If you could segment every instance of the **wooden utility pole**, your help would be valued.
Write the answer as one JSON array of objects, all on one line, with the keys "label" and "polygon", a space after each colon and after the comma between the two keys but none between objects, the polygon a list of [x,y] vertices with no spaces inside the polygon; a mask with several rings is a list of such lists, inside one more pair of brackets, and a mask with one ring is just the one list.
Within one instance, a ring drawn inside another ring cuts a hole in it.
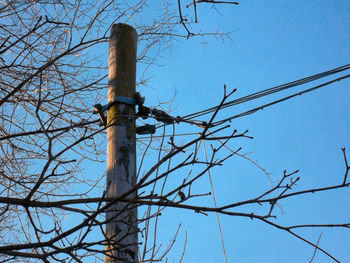
[{"label": "wooden utility pole", "polygon": [[[108,69],[109,86],[108,87],[108,102],[112,104],[107,113],[107,187],[106,198],[115,198],[128,191],[136,184],[136,161],[135,110],[135,105],[133,105],[133,97],[135,92],[136,78],[136,69],[137,35],[136,30],[130,26],[125,24],[114,24],[111,30],[111,38],[109,44]],[[137,210],[133,203],[117,202],[106,212],[106,236],[107,240],[105,262],[111,263],[120,262],[138,262],[138,243]],[[136,192],[127,197],[131,199],[136,198]]]}]

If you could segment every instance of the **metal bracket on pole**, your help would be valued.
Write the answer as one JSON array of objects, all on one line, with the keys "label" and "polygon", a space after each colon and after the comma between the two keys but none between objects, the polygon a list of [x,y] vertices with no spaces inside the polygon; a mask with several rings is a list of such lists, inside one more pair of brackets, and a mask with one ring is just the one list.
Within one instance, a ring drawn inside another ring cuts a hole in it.
[{"label": "metal bracket on pole", "polygon": [[123,96],[116,96],[106,105],[112,104],[108,107],[110,107],[114,104],[118,102],[121,103],[132,105],[136,105],[136,103],[134,99],[135,98],[131,98]]},{"label": "metal bracket on pole", "polygon": [[115,96],[114,98],[105,105],[102,106],[101,104],[95,104],[94,107],[93,114],[98,114],[102,125],[104,127],[106,127],[107,123],[107,119],[105,115],[105,112],[109,110],[114,104],[118,103],[122,103],[132,105],[136,105],[135,99],[123,96]]}]

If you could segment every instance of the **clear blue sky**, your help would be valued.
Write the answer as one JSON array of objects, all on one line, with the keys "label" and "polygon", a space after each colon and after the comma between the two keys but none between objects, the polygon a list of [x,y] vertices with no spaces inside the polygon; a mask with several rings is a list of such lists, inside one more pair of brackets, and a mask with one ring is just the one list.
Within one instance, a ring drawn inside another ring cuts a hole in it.
[{"label": "clear blue sky", "polygon": [[[235,98],[350,63],[350,1],[324,1],[240,1],[240,6],[218,6],[214,11],[210,5],[198,7],[199,26],[208,31],[214,31],[218,28],[227,31],[235,31],[231,36],[232,40],[221,41],[208,37],[204,46],[201,39],[175,41],[171,54],[164,52],[158,62],[164,66],[151,68],[147,75],[152,77],[149,84],[153,89],[142,89],[148,105],[156,104],[157,100],[168,101],[176,90],[174,115],[185,115],[217,104],[221,99],[224,83],[230,89],[237,88]],[[344,166],[341,147],[350,148],[350,80],[345,80],[324,88],[233,121],[231,126],[242,131],[248,129],[255,140],[238,140],[233,142],[232,147],[244,146],[242,152],[270,172],[274,181],[280,178],[284,169],[291,171],[299,169],[301,179],[296,190],[340,183],[344,173]],[[313,254],[313,248],[290,235],[254,220],[221,216],[221,221],[228,262],[308,262]],[[186,230],[188,240],[183,262],[224,262],[215,214],[207,216],[176,210],[169,210],[162,218],[159,229],[159,240],[167,244],[175,232],[178,223],[183,223],[177,242],[169,255],[169,262],[177,262],[180,258]],[[281,202],[284,214],[276,210],[281,225],[312,223],[344,223],[350,221],[349,189],[314,195],[307,195]],[[263,172],[242,158],[234,158],[223,167],[212,171],[213,181],[218,205],[249,198],[269,188],[269,181]],[[342,262],[350,262],[350,231],[345,229],[311,229],[297,232],[315,242],[322,231],[320,245]],[[223,117],[279,97],[279,95],[241,107],[232,107],[225,111]],[[210,191],[209,181],[206,176],[194,190],[201,193]],[[333,262],[318,251],[313,262]],[[211,198],[204,198],[201,205],[212,205]],[[178,127],[176,132],[189,131],[186,127]],[[313,84],[295,88],[292,92],[311,86]]]}]

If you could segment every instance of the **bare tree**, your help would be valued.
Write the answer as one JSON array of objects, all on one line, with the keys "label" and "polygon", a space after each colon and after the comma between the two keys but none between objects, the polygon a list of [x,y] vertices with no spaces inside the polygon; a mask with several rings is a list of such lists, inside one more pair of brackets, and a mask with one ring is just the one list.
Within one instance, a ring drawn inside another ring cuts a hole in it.
[{"label": "bare tree", "polygon": [[[138,63],[146,69],[152,65],[160,52],[172,47],[174,39],[211,36],[229,38],[229,33],[195,31],[190,27],[197,22],[197,6],[203,4],[217,5],[221,4],[238,5],[232,1],[178,1],[174,6],[164,0],[152,5],[145,0],[120,2],[110,1],[27,1],[13,0],[0,3],[0,95],[1,148],[0,161],[0,261],[5,262],[74,262],[103,261],[107,241],[104,234],[106,220],[104,215],[109,206],[117,202],[134,203],[141,212],[138,219],[140,235],[143,239],[140,245],[139,258],[142,262],[162,261],[173,244],[165,248],[159,247],[157,241],[158,221],[162,212],[170,207],[194,211],[201,214],[213,213],[250,218],[260,221],[287,232],[337,261],[326,249],[296,233],[294,229],[314,227],[349,227],[350,223],[321,225],[301,225],[283,226],[272,220],[277,216],[274,212],[280,201],[294,196],[345,188],[350,184],[348,177],[349,166],[344,148],[345,173],[337,184],[294,192],[295,186],[299,179],[296,172],[284,172],[278,182],[259,195],[242,201],[229,203],[223,206],[198,206],[195,200],[213,193],[197,193],[191,189],[202,177],[216,167],[222,166],[226,161],[235,156],[247,157],[241,153],[241,148],[230,144],[236,139],[253,139],[247,131],[232,130],[226,122],[236,116],[223,120],[217,120],[218,113],[224,108],[243,101],[229,100],[233,92],[224,91],[221,102],[206,111],[211,116],[205,121],[195,121],[195,114],[181,117],[173,117],[158,108],[150,111],[146,105],[138,104],[139,114],[130,118],[139,118],[140,134],[138,139],[139,155],[138,181],[132,191],[137,192],[137,198],[129,201],[127,192],[118,198],[110,199],[105,197],[105,173],[98,170],[93,174],[85,174],[84,167],[103,167],[105,148],[105,129],[92,111],[92,105],[103,101],[106,95],[107,75],[105,56],[111,25],[119,22],[132,24],[138,32],[139,50]],[[189,123],[198,130],[185,141],[178,142],[176,126]],[[143,19],[142,14],[152,9],[154,20]],[[167,184],[168,177],[177,175],[176,184]],[[149,154],[157,160],[151,164],[144,162]],[[147,118],[152,119],[154,126],[142,126]],[[238,212],[234,209],[248,206],[249,212]],[[141,77],[138,84],[140,89],[148,80]],[[252,205],[262,206],[265,210],[250,209]],[[170,127],[172,136],[166,136],[164,131]],[[242,114],[252,114],[258,108]],[[210,149],[204,148],[209,141]],[[159,133],[153,134],[155,127]]]}]

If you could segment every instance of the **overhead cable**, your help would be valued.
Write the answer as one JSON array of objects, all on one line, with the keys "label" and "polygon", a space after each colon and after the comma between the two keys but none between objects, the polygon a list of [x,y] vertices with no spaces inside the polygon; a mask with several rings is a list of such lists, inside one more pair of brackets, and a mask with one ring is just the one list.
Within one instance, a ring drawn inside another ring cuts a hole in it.
[{"label": "overhead cable", "polygon": [[[350,64],[349,64],[339,67],[320,73],[313,75],[294,81],[263,90],[231,101],[226,102],[219,108],[222,109],[243,103],[253,100],[285,90],[291,88],[304,84],[341,72],[350,69]],[[183,116],[182,115],[182,119],[190,119],[205,115],[213,112],[217,110],[219,106],[215,106],[210,108],[194,113]]]},{"label": "overhead cable", "polygon": [[217,126],[222,124],[233,119],[249,115],[254,113],[265,108],[269,107],[273,105],[300,95],[310,92],[328,85],[333,83],[337,81],[340,81],[347,78],[350,78],[350,74],[343,76],[332,80],[321,84],[299,92],[293,94],[274,101],[255,108],[249,110],[241,113],[213,123],[212,123],[211,127]]}]

